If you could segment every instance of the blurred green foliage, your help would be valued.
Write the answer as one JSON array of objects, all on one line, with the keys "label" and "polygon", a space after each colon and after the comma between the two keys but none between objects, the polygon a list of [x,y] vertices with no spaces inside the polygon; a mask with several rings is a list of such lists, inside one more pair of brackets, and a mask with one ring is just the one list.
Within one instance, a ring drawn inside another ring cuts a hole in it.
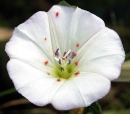
[{"label": "blurred green foliage", "polygon": [[[40,10],[48,11],[52,5],[57,4],[62,0],[0,0],[0,26],[4,26],[13,27],[17,26],[19,24],[24,21],[31,16],[31,15]],[[78,6],[95,14],[102,18],[107,24],[111,24],[111,13],[115,12],[113,13],[115,14],[117,23],[122,25],[122,24],[126,26],[130,26],[130,16],[129,14],[130,10],[129,3],[130,5],[130,0],[66,0],[69,4]]]}]

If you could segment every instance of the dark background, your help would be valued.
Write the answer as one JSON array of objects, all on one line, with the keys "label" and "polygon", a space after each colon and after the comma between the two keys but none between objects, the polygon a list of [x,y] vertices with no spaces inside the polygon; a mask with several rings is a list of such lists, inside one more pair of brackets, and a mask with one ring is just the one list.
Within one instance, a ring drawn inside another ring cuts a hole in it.
[{"label": "dark background", "polygon": [[[130,1],[128,0],[66,0],[69,4],[77,6],[81,8],[89,11],[95,14],[103,19],[106,23],[107,24],[112,24],[129,27],[130,25],[130,6]],[[57,4],[62,0],[0,0],[0,26],[3,26],[14,27],[21,23],[30,17],[31,15],[40,10],[48,11],[51,7],[52,5]],[[115,23],[111,22],[113,21],[113,15],[115,15]]]}]

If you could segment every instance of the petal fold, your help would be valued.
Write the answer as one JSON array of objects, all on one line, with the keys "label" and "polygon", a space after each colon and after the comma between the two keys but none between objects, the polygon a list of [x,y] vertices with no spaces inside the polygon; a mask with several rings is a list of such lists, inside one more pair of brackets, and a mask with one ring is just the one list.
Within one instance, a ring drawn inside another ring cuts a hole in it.
[{"label": "petal fold", "polygon": [[119,74],[120,74],[121,66],[124,61],[125,57],[125,53],[120,39],[116,32],[113,31],[113,30],[106,28],[104,28],[96,34],[78,50],[77,54],[77,58],[76,61],[79,61],[79,67],[78,65],[77,69],[84,72],[92,72],[100,74],[104,76],[110,80],[114,80],[114,79],[118,78]]},{"label": "petal fold", "polygon": [[[105,27],[105,25],[103,21],[99,18],[93,14],[87,11],[81,9],[77,7],[77,8],[68,7],[64,6],[55,5],[49,10],[48,14],[50,26],[51,34],[53,42],[52,41],[54,48],[60,48],[62,54],[70,49],[73,51],[77,51],[79,49],[78,47],[77,49],[76,44],[79,44],[79,47],[80,47],[86,42],[94,35],[99,31]],[[55,15],[58,13],[58,16]]]},{"label": "petal fold", "polygon": [[40,11],[35,14],[25,22],[20,25],[19,26],[15,28],[12,38],[10,40],[6,45],[5,51],[6,51],[10,58],[13,58],[21,60],[21,61],[30,63],[32,62],[39,65],[43,66],[45,61],[49,61],[49,65],[52,66],[53,66],[54,60],[53,58],[54,54],[52,50],[52,45],[50,35],[50,31],[49,26],[47,13],[43,12]]},{"label": "petal fold", "polygon": [[102,76],[99,74],[88,72],[81,72],[78,76],[71,79],[67,81],[59,88],[54,97],[52,103],[55,108],[59,110],[67,110],[75,108],[83,107],[87,107],[88,106],[92,103],[103,97],[109,92],[110,86],[110,81],[106,78]]},{"label": "petal fold", "polygon": [[54,76],[49,75],[46,73],[27,64],[18,60],[12,59],[8,62],[7,66],[9,75],[12,80],[17,91],[21,94],[31,102],[36,105],[39,106],[43,106],[49,103],[51,103],[52,99],[53,98],[55,93],[59,87],[60,87],[62,83],[57,83],[56,78],[54,78]]}]

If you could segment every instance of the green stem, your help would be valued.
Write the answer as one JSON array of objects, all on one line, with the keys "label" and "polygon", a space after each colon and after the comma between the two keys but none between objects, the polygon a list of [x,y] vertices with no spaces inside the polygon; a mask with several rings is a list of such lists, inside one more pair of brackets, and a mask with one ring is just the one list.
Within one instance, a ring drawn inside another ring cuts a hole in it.
[{"label": "green stem", "polygon": [[0,97],[10,94],[16,92],[16,89],[15,88],[11,88],[11,89],[6,90],[2,92],[0,92]]}]

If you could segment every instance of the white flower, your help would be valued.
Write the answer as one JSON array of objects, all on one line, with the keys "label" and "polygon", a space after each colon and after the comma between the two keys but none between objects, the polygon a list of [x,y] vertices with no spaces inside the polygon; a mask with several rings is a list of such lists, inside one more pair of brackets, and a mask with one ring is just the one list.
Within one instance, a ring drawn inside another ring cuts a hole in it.
[{"label": "white flower", "polygon": [[9,42],[6,45],[5,49],[10,58],[10,60],[7,65],[8,72],[18,92],[22,94],[25,97],[31,102],[39,106],[43,106],[50,103],[58,110],[67,110],[80,107],[87,107],[92,103],[105,96],[109,92],[110,86],[110,81],[115,79],[119,76],[122,62],[123,63],[125,54],[119,37],[116,32],[106,27],[101,19],[87,11],[85,11],[79,8],[75,8],[55,5],[47,12],[40,11],[33,15],[32,17],[22,24],[15,28],[13,35]]}]

